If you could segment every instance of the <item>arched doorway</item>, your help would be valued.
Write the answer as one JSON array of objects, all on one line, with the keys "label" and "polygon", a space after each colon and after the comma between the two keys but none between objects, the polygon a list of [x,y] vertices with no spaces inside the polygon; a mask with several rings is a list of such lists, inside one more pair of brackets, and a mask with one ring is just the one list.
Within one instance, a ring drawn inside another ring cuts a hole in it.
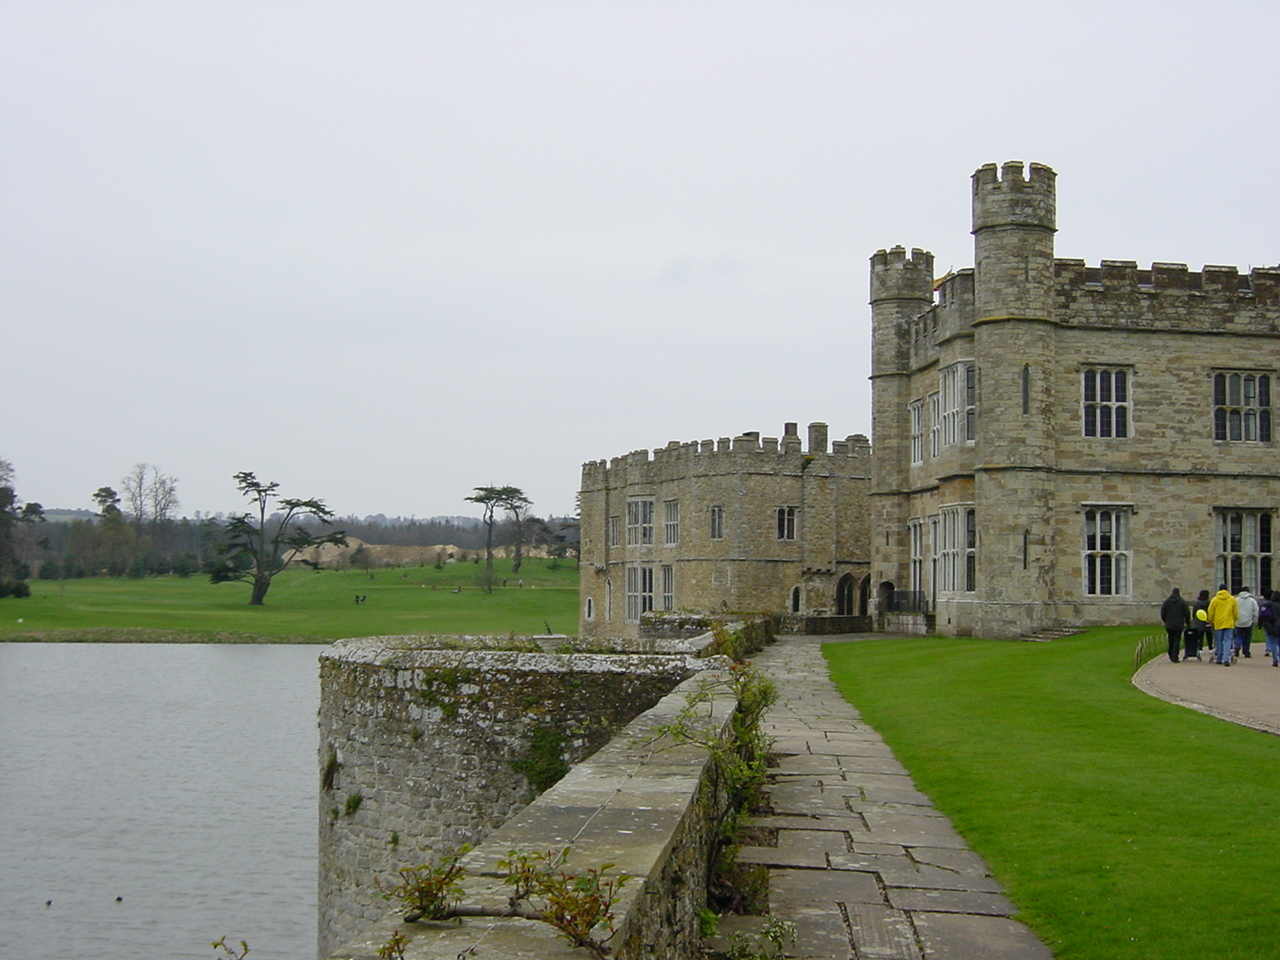
[{"label": "arched doorway", "polygon": [[841,577],[836,586],[835,605],[836,616],[854,616],[854,608],[855,587],[853,575],[847,573]]},{"label": "arched doorway", "polygon": [[891,612],[895,612],[895,606],[894,601],[895,587],[892,581],[884,581],[879,584],[877,591],[877,613],[882,616]]},{"label": "arched doorway", "polygon": [[797,586],[791,590],[790,608],[792,613],[801,613],[801,588]]}]

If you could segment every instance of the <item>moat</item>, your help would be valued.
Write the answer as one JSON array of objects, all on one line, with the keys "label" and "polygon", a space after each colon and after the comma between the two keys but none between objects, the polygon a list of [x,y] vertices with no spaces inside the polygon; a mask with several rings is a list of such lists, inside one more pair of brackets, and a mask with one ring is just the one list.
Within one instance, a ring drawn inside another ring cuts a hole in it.
[{"label": "moat", "polygon": [[0,956],[66,958],[122,956],[209,960],[213,939],[248,940],[256,960],[289,960],[316,955],[316,859],[315,852],[317,659],[324,647],[276,645],[0,644],[0,807],[5,813],[5,842],[0,847]]}]

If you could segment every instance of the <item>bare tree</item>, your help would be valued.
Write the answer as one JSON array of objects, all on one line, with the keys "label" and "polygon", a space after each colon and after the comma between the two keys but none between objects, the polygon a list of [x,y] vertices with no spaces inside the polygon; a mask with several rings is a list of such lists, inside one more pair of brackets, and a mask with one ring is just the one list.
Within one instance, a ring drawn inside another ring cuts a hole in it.
[{"label": "bare tree", "polygon": [[139,531],[146,519],[148,498],[147,491],[149,474],[152,468],[147,463],[137,463],[121,481],[124,502],[126,503],[128,512],[132,515],[135,526]]},{"label": "bare tree", "polygon": [[138,530],[149,520],[153,526],[171,518],[180,504],[176,493],[177,478],[167,476],[160,472],[159,468],[146,463],[137,463],[121,482],[125,502]]},{"label": "bare tree", "polygon": [[172,477],[161,474],[157,469],[153,468],[153,477],[148,489],[148,503],[153,524],[158,524],[173,518],[180,504],[176,491],[178,481],[176,477]]}]

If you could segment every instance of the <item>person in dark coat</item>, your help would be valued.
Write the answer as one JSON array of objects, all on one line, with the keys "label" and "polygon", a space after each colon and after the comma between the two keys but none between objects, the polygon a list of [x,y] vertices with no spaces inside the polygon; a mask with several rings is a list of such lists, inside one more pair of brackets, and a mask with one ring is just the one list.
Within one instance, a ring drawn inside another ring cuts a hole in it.
[{"label": "person in dark coat", "polygon": [[[1191,606],[1192,624],[1184,633],[1185,650],[1183,660],[1193,659],[1201,660],[1201,648],[1210,629],[1207,614],[1210,597],[1208,589],[1200,591],[1198,596]],[[1205,614],[1203,618],[1199,615],[1203,612]]]},{"label": "person in dark coat", "polygon": [[1162,604],[1160,615],[1168,636],[1168,656],[1170,661],[1175,664],[1179,662],[1179,653],[1182,646],[1184,632],[1192,623],[1190,608],[1186,601],[1181,597],[1179,588],[1175,587]]}]

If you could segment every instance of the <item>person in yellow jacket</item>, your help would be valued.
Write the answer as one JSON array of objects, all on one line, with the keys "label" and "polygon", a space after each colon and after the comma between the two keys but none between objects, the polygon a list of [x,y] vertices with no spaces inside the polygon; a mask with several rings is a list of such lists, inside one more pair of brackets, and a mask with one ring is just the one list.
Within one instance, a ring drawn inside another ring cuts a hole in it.
[{"label": "person in yellow jacket", "polygon": [[1230,665],[1232,658],[1236,621],[1238,614],[1238,605],[1235,597],[1230,594],[1225,584],[1221,584],[1215,596],[1211,599],[1207,612],[1208,620],[1214,636],[1214,663]]}]

